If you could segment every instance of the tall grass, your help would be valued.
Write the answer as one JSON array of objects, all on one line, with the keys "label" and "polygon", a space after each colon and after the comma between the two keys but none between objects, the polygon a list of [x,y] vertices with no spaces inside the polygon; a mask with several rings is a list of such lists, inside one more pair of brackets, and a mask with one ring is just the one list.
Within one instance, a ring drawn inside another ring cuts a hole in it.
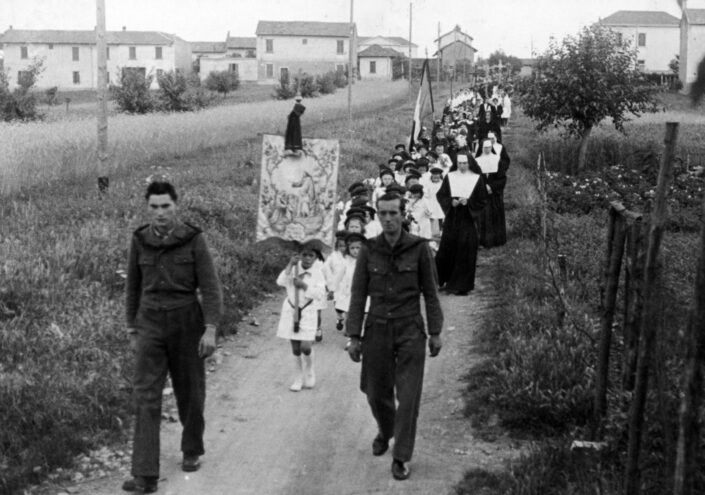
[{"label": "tall grass", "polygon": [[[225,145],[263,133],[283,133],[292,103],[283,101],[268,101],[211,108],[196,113],[156,114],[137,116],[120,115],[111,118],[109,124],[109,159],[107,170],[99,171],[96,150],[96,123],[90,120],[62,122],[20,124],[0,124],[0,194],[6,194],[21,187],[37,184],[48,184],[63,177],[76,179],[90,175],[112,174],[129,166],[165,154],[184,154]],[[353,91],[354,111],[358,112],[383,107],[406,96],[407,86],[401,82],[385,83],[357,83]],[[339,93],[303,102],[308,107],[302,119],[303,135],[309,136],[307,129],[322,122],[338,119],[346,115],[346,92]]]}]

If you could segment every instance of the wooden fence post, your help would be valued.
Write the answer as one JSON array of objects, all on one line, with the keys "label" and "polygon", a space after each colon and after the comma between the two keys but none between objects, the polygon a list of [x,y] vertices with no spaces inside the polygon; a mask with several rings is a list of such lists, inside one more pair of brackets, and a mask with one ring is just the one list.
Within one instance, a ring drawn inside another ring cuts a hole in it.
[{"label": "wooden fence post", "polygon": [[610,206],[609,214],[607,250],[602,280],[601,297],[601,328],[599,342],[593,415],[592,434],[593,440],[597,436],[601,421],[606,411],[606,400],[608,383],[610,350],[613,324],[626,235],[625,219],[614,206]]},{"label": "wooden fence post", "polygon": [[644,268],[644,311],[641,318],[641,327],[634,394],[629,413],[629,432],[626,471],[625,490],[626,495],[638,495],[640,491],[640,482],[639,457],[648,383],[649,366],[655,343],[657,322],[656,311],[655,290],[657,271],[657,260],[664,226],[667,215],[666,197],[672,176],[671,172],[678,132],[678,123],[668,122],[666,126],[665,146],[660,167],[654,205],[650,220],[649,239]]},{"label": "wooden fence post", "polygon": [[622,386],[625,391],[633,391],[636,368],[639,337],[639,325],[640,317],[643,307],[642,289],[643,275],[643,224],[639,215],[631,225],[627,236],[626,273],[625,279],[624,296],[623,336],[624,346]]},{"label": "wooden fence post", "polygon": [[704,198],[701,221],[703,224],[701,228],[700,251],[696,275],[694,301],[690,314],[686,334],[686,345],[687,353],[684,372],[683,391],[684,395],[681,404],[679,418],[679,432],[676,450],[676,465],[674,479],[674,495],[693,495],[692,475],[695,471],[694,462],[696,458],[700,436],[698,421],[698,412],[703,400],[703,364],[705,360],[705,200]]}]

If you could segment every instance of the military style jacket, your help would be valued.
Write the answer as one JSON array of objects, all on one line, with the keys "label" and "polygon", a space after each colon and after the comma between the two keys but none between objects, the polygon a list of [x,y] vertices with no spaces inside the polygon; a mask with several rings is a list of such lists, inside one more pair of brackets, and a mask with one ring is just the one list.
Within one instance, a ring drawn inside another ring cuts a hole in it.
[{"label": "military style jacket", "polygon": [[426,310],[428,333],[432,335],[440,335],[443,323],[443,316],[438,295],[438,279],[434,260],[426,239],[402,232],[401,237],[394,247],[390,246],[383,234],[369,240],[362,247],[359,253],[352,283],[351,298],[346,329],[350,336],[361,336],[366,300],[370,296],[369,318],[384,319],[393,319],[421,315],[420,297],[423,293]]},{"label": "military style jacket", "polygon": [[128,327],[133,327],[137,313],[140,308],[161,310],[171,310],[191,304],[198,300],[197,291],[199,291],[205,324],[217,325],[222,315],[222,291],[215,267],[201,230],[187,223],[178,223],[167,237],[159,237],[150,225],[142,226],[134,232],[129,251],[126,292],[126,313]]}]

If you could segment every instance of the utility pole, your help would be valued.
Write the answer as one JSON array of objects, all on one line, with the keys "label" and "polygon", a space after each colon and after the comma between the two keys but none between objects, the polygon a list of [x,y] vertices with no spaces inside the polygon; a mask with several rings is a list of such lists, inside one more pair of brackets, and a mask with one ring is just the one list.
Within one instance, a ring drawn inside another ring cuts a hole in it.
[{"label": "utility pole", "polygon": [[412,45],[411,47],[412,39],[412,4],[410,1],[409,10],[409,45],[408,49],[409,55],[409,70],[408,74],[409,82],[409,94],[411,98],[412,92],[412,78],[411,74],[412,70]]},{"label": "utility pole", "polygon": [[440,22],[438,22],[437,33],[438,33],[437,42],[437,86],[440,88],[441,69],[442,61],[441,45],[440,34]]},{"label": "utility pole", "polygon": [[355,30],[353,20],[353,8],[354,0],[350,0],[350,30],[349,47],[348,80],[348,112],[349,128],[352,129],[352,86],[354,79],[354,68],[353,70],[355,43]]},{"label": "utility pole", "polygon": [[107,192],[109,187],[109,179],[107,175],[108,149],[107,92],[107,54],[105,0],[96,0],[96,12],[97,18],[96,31],[97,81],[97,99],[98,105],[97,138],[98,176],[98,186],[100,192]]}]

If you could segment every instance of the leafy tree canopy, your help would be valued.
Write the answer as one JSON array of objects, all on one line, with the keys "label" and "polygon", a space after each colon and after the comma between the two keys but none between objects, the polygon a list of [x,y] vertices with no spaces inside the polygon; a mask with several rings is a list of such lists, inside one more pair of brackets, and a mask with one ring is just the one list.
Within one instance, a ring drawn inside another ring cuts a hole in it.
[{"label": "leafy tree canopy", "polygon": [[511,73],[519,73],[522,67],[522,62],[520,58],[515,56],[506,54],[503,50],[500,49],[490,54],[486,62],[491,66],[497,65],[501,62],[503,66],[511,66]]}]

